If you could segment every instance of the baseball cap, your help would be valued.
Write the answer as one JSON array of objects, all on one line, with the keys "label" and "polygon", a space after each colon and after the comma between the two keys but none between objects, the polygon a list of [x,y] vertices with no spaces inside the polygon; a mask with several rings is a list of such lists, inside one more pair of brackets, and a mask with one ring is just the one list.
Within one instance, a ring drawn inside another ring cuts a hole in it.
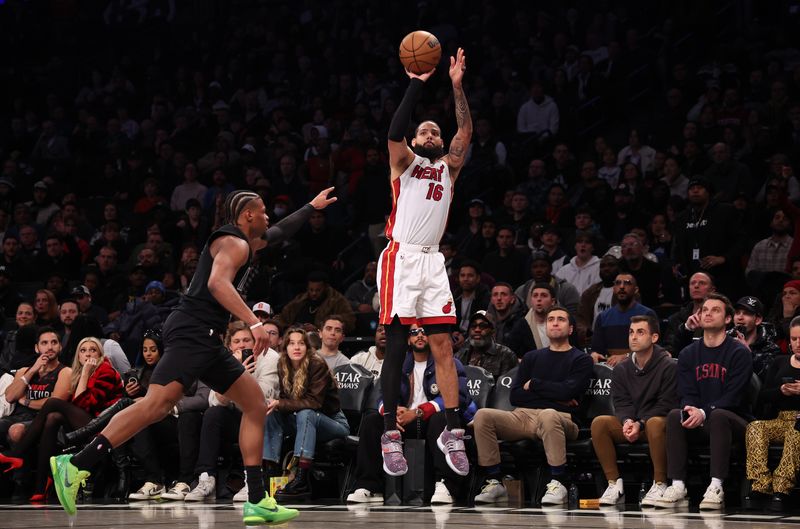
[{"label": "baseball cap", "polygon": [[468,202],[468,206],[477,205],[485,206],[485,202],[481,199],[477,198],[474,198]]},{"label": "baseball cap", "polygon": [[9,278],[11,277],[11,273],[9,269],[4,265],[3,265],[1,266],[0,267],[0,275],[3,275]]},{"label": "baseball cap", "polygon": [[531,261],[531,263],[538,261],[545,261],[549,264],[551,264],[551,262],[550,257],[548,253],[543,251],[537,251],[532,254]]},{"label": "baseball cap", "polygon": [[742,309],[752,313],[756,315],[763,315],[764,311],[764,307],[762,302],[757,298],[753,296],[746,296],[741,298],[735,303],[734,307],[737,309]]},{"label": "baseball cap", "polygon": [[254,154],[256,153],[256,149],[253,145],[248,143],[243,145],[240,150],[242,151],[246,151]]},{"label": "baseball cap", "polygon": [[49,189],[47,183],[42,180],[39,181],[38,181],[33,185],[33,189],[41,189],[45,190]]},{"label": "baseball cap", "polygon": [[265,302],[259,302],[253,305],[252,310],[254,313],[259,312],[263,312],[269,315],[273,314],[270,304]]},{"label": "baseball cap", "polygon": [[6,185],[7,186],[12,189],[16,188],[15,187],[14,183],[10,178],[4,177],[0,179],[0,184]]},{"label": "baseball cap", "polygon": [[470,316],[469,321],[470,327],[475,321],[479,320],[486,321],[494,329],[494,324],[487,314],[487,311],[483,310],[479,310]]},{"label": "baseball cap", "polygon": [[72,296],[79,297],[86,296],[90,296],[91,294],[88,288],[84,285],[78,285],[72,289],[71,294]]},{"label": "baseball cap", "polygon": [[713,193],[713,187],[711,183],[705,178],[701,177],[693,177],[689,182],[687,189],[696,186],[701,186],[705,188],[709,193]]},{"label": "baseball cap", "polygon": [[166,290],[162,282],[153,280],[146,285],[145,292],[147,292],[152,289],[156,289],[160,290],[162,294],[166,293]]}]

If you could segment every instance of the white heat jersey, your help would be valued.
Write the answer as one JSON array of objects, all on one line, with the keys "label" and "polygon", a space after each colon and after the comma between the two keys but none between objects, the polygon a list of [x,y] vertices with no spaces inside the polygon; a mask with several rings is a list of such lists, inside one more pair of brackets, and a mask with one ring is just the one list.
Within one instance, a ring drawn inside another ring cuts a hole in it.
[{"label": "white heat jersey", "polygon": [[432,164],[429,159],[415,155],[413,162],[397,179],[392,182],[393,208],[386,226],[386,237],[397,242],[425,246],[438,245],[444,233],[452,199],[453,187],[447,163],[441,159]]}]

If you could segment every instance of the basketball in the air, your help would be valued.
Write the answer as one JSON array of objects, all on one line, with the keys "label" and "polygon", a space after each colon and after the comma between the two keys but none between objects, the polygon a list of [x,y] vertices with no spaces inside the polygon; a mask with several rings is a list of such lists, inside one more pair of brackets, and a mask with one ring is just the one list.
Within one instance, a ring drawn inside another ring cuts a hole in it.
[{"label": "basketball in the air", "polygon": [[405,69],[415,74],[422,74],[430,71],[438,65],[442,53],[440,44],[437,38],[429,32],[420,30],[412,32],[405,36],[401,42],[399,49],[399,58]]}]

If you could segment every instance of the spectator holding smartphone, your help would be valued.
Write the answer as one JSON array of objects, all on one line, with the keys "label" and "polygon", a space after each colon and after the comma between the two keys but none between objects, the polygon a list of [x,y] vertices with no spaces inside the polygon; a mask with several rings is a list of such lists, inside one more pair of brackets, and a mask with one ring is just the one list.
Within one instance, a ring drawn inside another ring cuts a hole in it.
[{"label": "spectator holding smartphone", "polygon": [[[766,374],[765,381],[760,394],[760,402],[773,404],[773,411],[777,411],[777,418],[770,420],[760,420],[752,422],[748,425],[746,433],[746,465],[747,477],[751,482],[751,493],[745,498],[746,506],[751,507],[760,506],[768,500],[770,510],[782,511],[788,506],[789,494],[795,485],[797,472],[800,468],[800,433],[795,428],[796,418],[800,410],[800,317],[795,317],[790,324],[790,337],[791,355],[783,355],[776,357]],[[768,466],[768,452],[770,443],[784,443],[780,463],[772,473]]]},{"label": "spectator holding smartphone", "polygon": [[687,460],[689,444],[709,443],[711,459],[711,481],[700,504],[700,510],[718,510],[724,506],[723,480],[728,476],[732,444],[743,441],[746,425],[751,418],[747,394],[747,388],[752,376],[752,354],[741,341],[727,334],[726,329],[734,317],[734,308],[725,296],[714,293],[707,296],[701,307],[698,319],[703,331],[703,337],[685,348],[679,353],[676,376],[680,407],[670,411],[667,417],[667,475],[673,481],[655,506],[668,508],[688,505],[688,495],[685,483],[687,476]]}]

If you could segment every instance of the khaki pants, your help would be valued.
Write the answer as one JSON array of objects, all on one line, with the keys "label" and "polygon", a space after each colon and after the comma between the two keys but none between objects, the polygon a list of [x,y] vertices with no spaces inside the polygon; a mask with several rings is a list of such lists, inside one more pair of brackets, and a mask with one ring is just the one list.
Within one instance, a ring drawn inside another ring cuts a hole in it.
[{"label": "khaki pants", "polygon": [[[797,411],[781,411],[776,419],[754,421],[749,424],[746,431],[746,466],[747,478],[753,481],[752,490],[764,493],[780,493],[789,494],[794,487],[796,474],[800,468],[800,433],[794,429]],[[774,473],[770,473],[767,463],[769,446],[771,442],[783,442],[783,453],[779,464]]]},{"label": "khaki pants", "polygon": [[[607,480],[614,481],[620,477],[617,462],[615,443],[628,443],[622,432],[622,424],[617,417],[608,415],[595,417],[591,425],[591,433],[592,443]],[[666,431],[666,417],[652,417],[646,421],[644,432],[640,432],[639,442],[648,442],[650,454],[654,470],[654,481],[662,484],[667,481]]]},{"label": "khaki pants", "polygon": [[550,466],[560,466],[566,464],[566,441],[577,439],[579,428],[572,420],[570,414],[552,409],[534,409],[518,408],[512,411],[506,411],[491,409],[479,409],[474,419],[474,431],[478,454],[479,465],[486,467],[496,465],[501,462],[498,440],[515,441],[526,439],[539,439],[543,442],[547,461]]}]

